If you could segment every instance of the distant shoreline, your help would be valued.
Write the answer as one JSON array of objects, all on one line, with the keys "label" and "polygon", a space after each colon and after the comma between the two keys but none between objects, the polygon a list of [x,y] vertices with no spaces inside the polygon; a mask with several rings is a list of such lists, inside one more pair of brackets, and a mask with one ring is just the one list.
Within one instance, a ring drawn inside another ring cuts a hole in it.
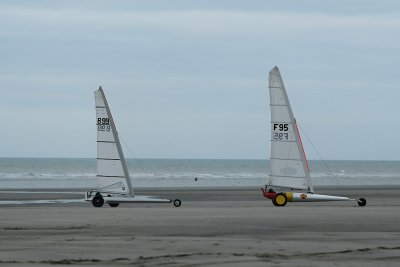
[{"label": "distant shoreline", "polygon": [[[259,190],[261,187],[253,186],[212,186],[190,187],[186,187],[183,186],[179,187],[134,187],[135,191],[226,191],[243,190],[241,191]],[[378,186],[374,185],[347,185],[339,186],[337,185],[327,186],[313,186],[317,191],[322,190],[344,191],[363,190],[400,190],[400,185],[382,185]],[[82,192],[86,192],[90,188],[1,188],[0,193],[3,192],[48,192],[55,193],[59,192],[62,193],[71,192],[75,193]]]},{"label": "distant shoreline", "polygon": [[[126,157],[125,160],[181,160],[186,161],[184,160],[192,161],[190,160],[211,161],[220,161],[218,160],[225,161],[269,161],[269,158],[248,158],[244,159],[232,158],[145,158],[147,157],[142,158],[138,158]],[[400,159],[388,160],[390,159],[326,159],[322,160],[318,159],[306,159],[310,162],[400,162]],[[0,160],[5,159],[34,159],[43,160],[47,159],[64,160],[91,160],[95,161],[97,159],[94,157],[27,157],[23,156],[19,157],[12,157],[0,156]]]}]

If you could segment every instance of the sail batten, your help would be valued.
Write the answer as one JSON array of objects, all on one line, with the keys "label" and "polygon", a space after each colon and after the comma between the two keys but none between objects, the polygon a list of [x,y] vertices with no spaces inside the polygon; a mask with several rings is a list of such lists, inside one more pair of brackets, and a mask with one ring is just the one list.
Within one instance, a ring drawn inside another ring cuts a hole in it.
[{"label": "sail batten", "polygon": [[285,178],[289,178],[302,179],[305,177],[303,176],[295,176],[281,175],[274,174],[273,176],[276,177]]},{"label": "sail batten", "polygon": [[114,176],[116,175],[112,176],[101,175],[97,175],[97,177],[110,177],[121,178],[125,178],[125,176]]},{"label": "sail batten", "polygon": [[280,158],[274,157],[270,157],[271,160],[286,160],[291,161],[289,160],[296,161],[300,159],[292,158],[294,159]]},{"label": "sail batten", "polygon": [[286,187],[296,189],[306,190],[312,192],[313,188],[311,183],[308,166],[296,123],[288,97],[278,68],[276,67],[269,72],[269,87],[271,118],[271,152],[270,163],[269,186]]}]

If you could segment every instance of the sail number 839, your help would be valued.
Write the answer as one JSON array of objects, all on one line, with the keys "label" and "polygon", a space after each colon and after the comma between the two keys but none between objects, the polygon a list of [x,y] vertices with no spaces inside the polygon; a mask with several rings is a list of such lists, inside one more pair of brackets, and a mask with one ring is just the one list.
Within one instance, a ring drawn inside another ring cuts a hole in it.
[{"label": "sail number 839", "polygon": [[273,126],[273,140],[288,140],[289,138],[289,132],[288,134],[289,129],[289,125],[286,123],[274,123]]},{"label": "sail number 839", "polygon": [[111,131],[110,121],[109,118],[98,118],[97,121],[98,131]]}]

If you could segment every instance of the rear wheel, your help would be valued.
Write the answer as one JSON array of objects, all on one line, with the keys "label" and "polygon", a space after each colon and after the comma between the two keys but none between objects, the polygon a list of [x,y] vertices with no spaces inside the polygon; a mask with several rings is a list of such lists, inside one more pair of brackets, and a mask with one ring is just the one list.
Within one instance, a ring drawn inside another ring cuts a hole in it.
[{"label": "rear wheel", "polygon": [[359,198],[357,202],[359,206],[364,207],[362,206],[366,206],[367,202],[365,198]]},{"label": "rear wheel", "polygon": [[175,199],[173,202],[173,205],[176,207],[180,207],[181,205],[181,201],[179,199]]},{"label": "rear wheel", "polygon": [[109,206],[112,207],[118,207],[119,205],[119,203],[109,203]]},{"label": "rear wheel", "polygon": [[283,193],[278,193],[277,195],[276,193],[275,199],[274,197],[273,204],[276,206],[285,206],[287,203],[287,198],[285,194]]},{"label": "rear wheel", "polygon": [[104,203],[104,200],[102,196],[100,196],[102,195],[97,193],[93,198],[92,201],[92,205],[95,207],[102,207]]}]

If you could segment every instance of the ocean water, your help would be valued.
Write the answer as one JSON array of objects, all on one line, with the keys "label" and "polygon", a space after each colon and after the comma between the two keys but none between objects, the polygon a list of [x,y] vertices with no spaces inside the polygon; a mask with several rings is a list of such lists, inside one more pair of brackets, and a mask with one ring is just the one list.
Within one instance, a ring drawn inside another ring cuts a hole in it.
[{"label": "ocean water", "polygon": [[[230,186],[264,186],[267,182],[269,164],[268,160],[216,160],[186,159],[126,159],[133,185],[139,187],[195,187]],[[34,189],[45,188],[59,189],[74,188],[96,188],[96,159],[28,158],[0,158],[0,189],[23,189],[30,188]],[[400,161],[310,161],[311,175],[314,186],[344,186],[348,185],[363,186],[381,186],[400,185]]]}]

